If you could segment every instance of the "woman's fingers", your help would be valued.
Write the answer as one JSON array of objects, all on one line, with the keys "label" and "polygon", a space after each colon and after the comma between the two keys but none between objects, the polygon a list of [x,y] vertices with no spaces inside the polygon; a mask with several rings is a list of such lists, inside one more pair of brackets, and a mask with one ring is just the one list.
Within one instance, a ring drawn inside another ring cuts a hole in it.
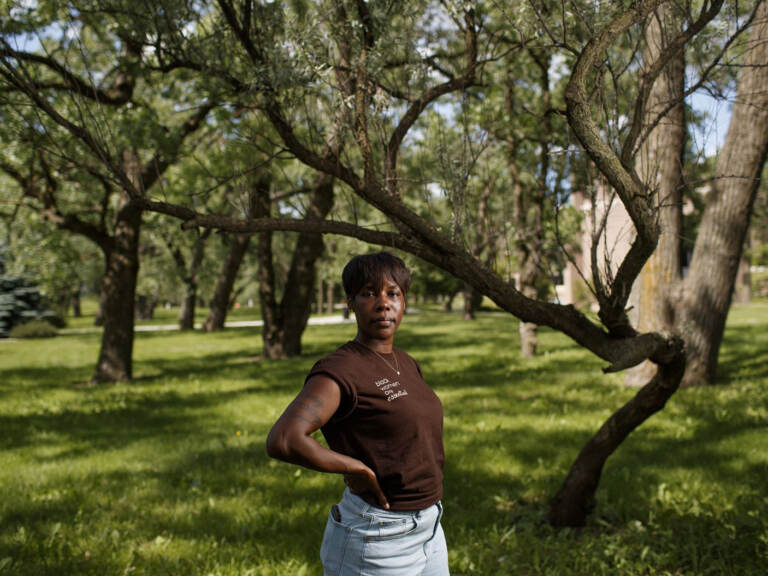
[{"label": "woman's fingers", "polygon": [[389,509],[389,504],[379,484],[375,474],[372,470],[368,469],[358,473],[349,473],[344,475],[345,482],[349,487],[351,492],[355,494],[369,494],[373,496],[381,508]]},{"label": "woman's fingers", "polygon": [[375,484],[375,489],[374,493],[380,506],[385,509],[389,509],[389,504],[383,492],[377,482]]}]

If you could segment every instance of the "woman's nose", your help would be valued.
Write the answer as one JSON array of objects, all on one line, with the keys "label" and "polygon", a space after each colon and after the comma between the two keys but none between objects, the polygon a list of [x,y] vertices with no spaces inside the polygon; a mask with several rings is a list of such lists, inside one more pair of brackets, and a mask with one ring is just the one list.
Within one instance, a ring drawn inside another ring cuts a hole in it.
[{"label": "woman's nose", "polygon": [[381,294],[377,299],[377,307],[380,308],[389,308],[391,304],[389,299],[387,295],[385,294]]}]

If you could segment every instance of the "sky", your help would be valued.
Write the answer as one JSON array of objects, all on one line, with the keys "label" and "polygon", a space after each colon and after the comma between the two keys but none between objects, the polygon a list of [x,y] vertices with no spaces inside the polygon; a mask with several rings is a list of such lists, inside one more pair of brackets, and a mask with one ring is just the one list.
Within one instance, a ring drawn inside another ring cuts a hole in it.
[{"label": "sky", "polygon": [[703,151],[705,157],[715,156],[723,145],[730,121],[731,111],[731,105],[729,101],[718,100],[703,92],[696,92],[687,99],[688,104],[697,112],[706,113],[710,120],[704,123],[704,131],[695,126],[691,135],[695,152]]}]

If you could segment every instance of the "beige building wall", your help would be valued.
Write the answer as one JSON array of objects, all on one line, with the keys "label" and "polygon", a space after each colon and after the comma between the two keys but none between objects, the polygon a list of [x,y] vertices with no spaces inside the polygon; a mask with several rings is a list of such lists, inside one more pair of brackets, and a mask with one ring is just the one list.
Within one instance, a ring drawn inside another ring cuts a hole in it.
[{"label": "beige building wall", "polygon": [[[555,287],[560,303],[565,304],[572,304],[587,291],[586,287],[579,288],[578,284],[583,284],[582,275],[592,284],[592,263],[591,256],[593,237],[597,235],[597,264],[600,275],[604,282],[612,278],[626,255],[635,236],[635,229],[625,208],[613,190],[601,183],[595,183],[595,203],[594,208],[589,195],[582,192],[573,192],[571,198],[573,206],[579,209],[583,216],[579,253],[572,254],[575,265],[569,262],[563,272],[563,283]],[[602,228],[603,219],[606,225]]]}]

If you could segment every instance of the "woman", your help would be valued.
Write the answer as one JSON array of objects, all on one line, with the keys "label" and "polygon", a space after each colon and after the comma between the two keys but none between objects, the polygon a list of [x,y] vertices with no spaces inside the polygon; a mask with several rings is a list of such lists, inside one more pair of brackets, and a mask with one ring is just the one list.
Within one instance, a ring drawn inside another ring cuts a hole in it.
[{"label": "woman", "polygon": [[[315,364],[305,381],[304,387],[273,427],[266,441],[269,456],[319,471],[343,474],[347,487],[340,502],[330,509],[320,553],[326,575],[439,576],[448,575],[447,549],[440,521],[444,455],[442,440],[442,407],[439,399],[424,382],[419,365],[409,355],[393,346],[394,336],[401,321],[411,276],[401,259],[385,252],[354,257],[344,268],[342,279],[350,310],[356,314],[357,337]],[[330,448],[325,448],[310,436],[320,428]]]}]

